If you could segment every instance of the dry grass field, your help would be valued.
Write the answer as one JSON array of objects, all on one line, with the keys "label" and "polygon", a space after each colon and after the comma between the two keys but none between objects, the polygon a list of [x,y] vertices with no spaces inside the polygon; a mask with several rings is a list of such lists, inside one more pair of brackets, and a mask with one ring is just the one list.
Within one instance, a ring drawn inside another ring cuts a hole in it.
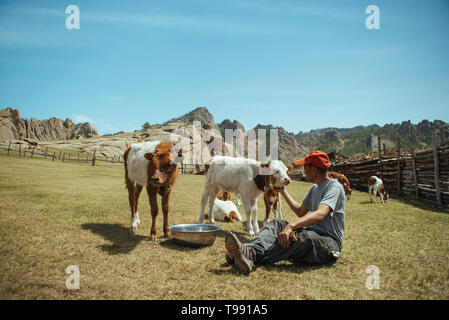
[{"label": "dry grass field", "polygon": [[[213,246],[195,249],[180,247],[171,240],[162,237],[162,213],[158,218],[158,243],[149,242],[150,216],[147,195],[142,193],[139,210],[142,224],[135,234],[130,229],[130,216],[122,168],[62,162],[40,159],[20,158],[1,154],[0,159],[0,299],[449,299],[449,217],[447,213],[423,206],[414,206],[406,201],[391,200],[387,205],[371,204],[366,193],[354,192],[353,199],[347,202],[346,228],[341,259],[336,264],[323,266],[294,265],[289,262],[281,262],[274,266],[263,266],[247,277],[224,263],[224,230],[233,229],[242,240],[248,239],[242,223],[217,223],[223,228]],[[179,176],[174,189],[169,220],[170,224],[197,222],[204,176]],[[67,290],[65,283],[67,276],[65,270],[68,265],[78,265],[80,272],[80,290]],[[380,269],[380,289],[368,290],[364,284],[368,275],[365,271],[370,264]],[[309,189],[310,183],[294,182],[287,189],[300,200]],[[284,204],[284,218],[290,220],[295,216]],[[264,212],[263,201],[259,198],[259,222],[263,219]]]}]

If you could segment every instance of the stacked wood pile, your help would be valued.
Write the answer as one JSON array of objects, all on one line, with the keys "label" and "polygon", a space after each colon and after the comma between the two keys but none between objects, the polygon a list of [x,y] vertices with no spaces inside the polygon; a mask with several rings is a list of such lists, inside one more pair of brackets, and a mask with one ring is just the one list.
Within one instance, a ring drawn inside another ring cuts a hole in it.
[{"label": "stacked wood pile", "polygon": [[400,150],[399,144],[395,157],[381,156],[367,160],[353,161],[349,161],[333,164],[329,170],[345,174],[349,180],[352,188],[362,191],[368,191],[368,178],[374,174],[384,181],[384,186],[389,194],[412,196],[424,202],[430,202],[445,207],[449,207],[449,143],[447,142],[438,146],[435,141],[433,148],[422,149],[418,152],[414,152],[413,148],[406,150]]}]

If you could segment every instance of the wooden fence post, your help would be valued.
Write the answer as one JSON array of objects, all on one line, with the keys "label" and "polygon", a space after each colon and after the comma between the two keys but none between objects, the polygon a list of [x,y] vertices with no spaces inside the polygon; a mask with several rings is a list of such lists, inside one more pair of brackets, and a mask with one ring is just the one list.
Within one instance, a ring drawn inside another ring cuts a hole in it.
[{"label": "wooden fence post", "polygon": [[65,152],[63,153],[63,157],[62,161],[64,162],[65,158]]},{"label": "wooden fence post", "polygon": [[397,179],[397,191],[400,196],[401,193],[401,161],[400,156],[401,158],[400,149],[400,138],[398,138],[397,147],[398,166]]},{"label": "wooden fence post", "polygon": [[95,163],[96,158],[95,160],[96,156],[96,151],[95,149],[93,154],[92,161],[92,167],[93,165],[94,167]]},{"label": "wooden fence post", "polygon": [[381,179],[383,180],[382,160],[381,149],[381,143],[380,132],[378,135],[378,146],[379,162],[379,166]]},{"label": "wooden fence post", "polygon": [[55,152],[54,152],[52,160],[52,162],[55,160],[56,156]]},{"label": "wooden fence post", "polygon": [[437,146],[438,139],[436,133],[435,133],[431,136],[433,136],[433,146],[434,166],[434,175],[435,187],[437,204],[440,208],[442,206],[442,202],[440,184],[440,166],[439,161],[438,144]]},{"label": "wooden fence post", "polygon": [[78,158],[77,162],[79,163],[80,159],[80,153],[78,151]]},{"label": "wooden fence post", "polygon": [[11,146],[11,141],[9,142],[8,151],[8,157],[10,154],[10,152],[11,148],[10,150]]},{"label": "wooden fence post", "polygon": [[31,153],[31,156],[30,157],[32,158],[34,154],[36,147],[34,147]]},{"label": "wooden fence post", "polygon": [[58,160],[61,160],[61,156],[62,150],[60,150],[58,158]]},{"label": "wooden fence post", "polygon": [[48,147],[46,147],[44,158],[46,159],[48,151]]},{"label": "wooden fence post", "polygon": [[416,160],[413,146],[412,137],[412,129],[411,125],[410,120],[408,120],[409,134],[410,145],[412,160],[412,170],[414,183],[415,193],[418,199],[419,199],[419,192],[417,175],[416,166]]},{"label": "wooden fence post", "polygon": [[19,144],[19,156],[21,156],[21,144]]}]

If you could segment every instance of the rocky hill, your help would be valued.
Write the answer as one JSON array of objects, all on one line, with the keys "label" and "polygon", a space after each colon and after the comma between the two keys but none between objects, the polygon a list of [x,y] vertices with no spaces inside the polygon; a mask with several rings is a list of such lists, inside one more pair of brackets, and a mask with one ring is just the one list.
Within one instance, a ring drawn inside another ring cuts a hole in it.
[{"label": "rocky hill", "polygon": [[[309,152],[313,150],[321,150],[328,152],[339,151],[340,153],[349,157],[357,154],[377,151],[378,135],[381,134],[381,143],[385,145],[387,149],[395,149],[399,137],[401,140],[401,148],[409,148],[409,131],[407,122],[405,121],[400,124],[388,124],[381,127],[375,124],[367,126],[358,126],[351,128],[328,128],[313,130],[306,132],[299,132],[295,135],[294,133],[288,132],[282,127],[276,127],[270,124],[263,125],[259,123],[255,128],[249,129],[245,129],[243,125],[236,120],[225,119],[220,123],[215,123],[214,117],[207,108],[203,107],[194,110],[181,117],[170,120],[168,123],[179,123],[192,124],[194,120],[201,121],[205,129],[215,128],[220,132],[223,138],[225,138],[225,129],[240,129],[247,133],[245,130],[251,130],[266,129],[267,134],[266,139],[267,144],[266,154],[269,154],[270,129],[278,129],[279,145],[279,158],[286,163],[290,163],[299,158],[304,156]],[[432,121],[424,120],[417,124],[412,124],[413,134],[413,143],[415,147],[419,148],[431,145],[433,132],[439,132],[441,128],[446,139],[449,137],[449,124],[439,120]]]},{"label": "rocky hill", "polygon": [[3,110],[0,110],[0,141],[11,140],[17,140],[30,139],[38,141],[50,141],[98,137],[98,134],[95,128],[89,123],[74,124],[70,119],[63,120],[55,118],[54,117],[46,120],[30,119],[32,120],[23,119],[20,115],[19,110],[10,108],[9,107]]},{"label": "rocky hill", "polygon": [[[290,163],[297,159],[306,155],[307,153],[304,147],[298,143],[293,133],[288,133],[283,127],[275,127],[271,125],[259,125],[254,128],[248,130],[254,130],[257,138],[258,129],[266,129],[266,151],[265,155],[269,156],[270,144],[270,129],[277,129],[279,141],[279,146],[278,153],[279,159],[286,163]],[[207,129],[216,128],[220,133],[222,138],[225,139],[225,130],[230,129],[234,130],[241,129],[244,133],[248,134],[243,125],[236,120],[225,119],[220,123],[215,123],[214,117],[207,108],[203,107],[196,109],[181,117],[172,119],[165,124],[165,125],[177,123],[191,124],[195,121],[201,121],[203,129]],[[247,156],[247,136],[245,139],[245,156]],[[258,159],[262,161],[267,159]]]},{"label": "rocky hill", "polygon": [[[377,125],[361,126],[350,128],[326,128],[296,133],[287,132],[283,127],[276,127],[270,124],[264,125],[260,124],[251,129],[247,129],[237,120],[225,119],[220,123],[216,123],[214,118],[207,108],[201,106],[184,115],[170,120],[163,124],[152,125],[148,128],[130,133],[122,133],[99,137],[95,129],[89,123],[75,124],[68,118],[64,121],[54,118],[40,121],[35,119],[27,120],[20,117],[19,111],[8,108],[0,111],[0,141],[11,140],[24,140],[31,139],[39,141],[39,145],[63,149],[69,149],[91,154],[95,151],[97,155],[104,156],[117,160],[121,160],[125,149],[130,145],[138,141],[158,140],[170,142],[174,144],[186,137],[179,132],[185,129],[185,134],[191,138],[195,135],[203,137],[208,130],[213,129],[220,133],[219,138],[223,146],[222,153],[226,150],[235,150],[235,144],[229,145],[224,143],[226,129],[240,129],[249,137],[251,130],[257,135],[259,129],[266,129],[266,155],[269,155],[270,145],[270,129],[277,129],[279,145],[278,154],[280,160],[289,163],[304,156],[312,150],[322,150],[326,152],[339,151],[344,155],[350,156],[377,151],[377,134],[381,134],[382,144],[386,144],[387,149],[396,147],[397,138],[401,138],[401,148],[409,147],[408,126],[407,121],[400,124],[389,124],[382,127]],[[440,132],[440,127],[446,140],[449,136],[449,125],[442,121],[436,120],[432,122],[425,120],[413,126],[413,142],[415,147],[424,147],[431,144],[433,132]],[[207,148],[212,149],[214,138],[200,140],[198,145],[192,139],[188,140],[190,151]],[[201,128],[192,128],[193,121],[201,121]],[[247,156],[247,138],[245,138],[245,156]]]},{"label": "rocky hill", "polygon": [[165,125],[172,123],[176,123],[193,124],[193,121],[201,121],[203,129],[210,129],[215,127],[214,117],[212,115],[208,110],[207,108],[203,107],[199,107],[184,115],[178,118],[175,118],[170,120],[165,123]]},{"label": "rocky hill", "polygon": [[[398,137],[401,141],[401,148],[410,148],[408,123],[404,121],[400,124],[388,124],[381,127],[377,125],[363,126],[359,126],[351,128],[329,128],[314,130],[307,132],[299,132],[295,137],[299,144],[303,145],[308,149],[320,149],[326,152],[339,151],[344,155],[349,156],[360,153],[374,152],[378,150],[378,136],[380,133],[381,139],[381,145],[385,144],[387,149],[391,149],[396,148]],[[432,144],[432,135],[434,131],[440,136],[440,129],[446,139],[449,137],[449,124],[439,120],[430,121],[424,120],[416,124],[412,124],[413,137],[412,140],[414,147],[425,147]]]}]

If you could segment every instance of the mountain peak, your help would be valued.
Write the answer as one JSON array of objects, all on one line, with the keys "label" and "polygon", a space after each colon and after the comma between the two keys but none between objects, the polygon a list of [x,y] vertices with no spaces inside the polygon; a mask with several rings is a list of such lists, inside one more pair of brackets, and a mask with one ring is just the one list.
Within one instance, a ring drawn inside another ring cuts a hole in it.
[{"label": "mountain peak", "polygon": [[199,107],[182,116],[177,118],[173,118],[164,124],[173,123],[180,123],[180,122],[188,124],[193,124],[194,121],[201,121],[203,129],[210,129],[215,127],[214,117],[213,116],[206,107]]}]

